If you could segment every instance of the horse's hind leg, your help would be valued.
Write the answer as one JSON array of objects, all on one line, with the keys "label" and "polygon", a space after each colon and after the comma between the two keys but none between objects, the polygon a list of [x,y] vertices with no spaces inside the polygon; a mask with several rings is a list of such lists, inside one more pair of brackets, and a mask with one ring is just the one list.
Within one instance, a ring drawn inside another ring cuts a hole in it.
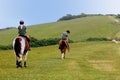
[{"label": "horse's hind leg", "polygon": [[21,67],[22,69],[22,61],[16,61],[17,68]]},{"label": "horse's hind leg", "polygon": [[26,65],[27,58],[27,54],[28,54],[27,52],[24,56],[24,67],[28,67]]},{"label": "horse's hind leg", "polygon": [[17,68],[21,67],[21,63],[22,65],[21,61],[18,60],[20,59],[17,55],[16,57],[16,68]]},{"label": "horse's hind leg", "polygon": [[65,56],[66,50],[61,50],[61,54],[62,54],[61,58],[64,59],[65,59]]},{"label": "horse's hind leg", "polygon": [[63,52],[61,55],[62,60],[63,59],[65,59],[65,54]]},{"label": "horse's hind leg", "polygon": [[18,58],[15,54],[16,58],[16,65],[18,65]]},{"label": "horse's hind leg", "polygon": [[17,68],[21,67],[22,69],[22,54],[19,54],[19,58],[18,56],[16,62]]},{"label": "horse's hind leg", "polygon": [[26,65],[26,61],[24,61],[24,67],[28,67]]}]

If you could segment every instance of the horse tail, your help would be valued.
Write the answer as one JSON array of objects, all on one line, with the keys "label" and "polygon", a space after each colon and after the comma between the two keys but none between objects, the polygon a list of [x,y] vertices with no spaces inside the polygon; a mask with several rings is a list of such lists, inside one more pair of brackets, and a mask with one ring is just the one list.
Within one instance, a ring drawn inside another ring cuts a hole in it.
[{"label": "horse tail", "polygon": [[60,48],[63,49],[65,48],[63,47],[67,47],[65,41],[62,40],[60,44]]},{"label": "horse tail", "polygon": [[68,49],[68,53],[70,49],[69,46],[68,42],[62,40],[62,45]]},{"label": "horse tail", "polygon": [[19,54],[21,51],[21,47],[20,38],[16,38],[15,41],[14,45],[14,49],[16,54],[16,56],[20,57]]}]

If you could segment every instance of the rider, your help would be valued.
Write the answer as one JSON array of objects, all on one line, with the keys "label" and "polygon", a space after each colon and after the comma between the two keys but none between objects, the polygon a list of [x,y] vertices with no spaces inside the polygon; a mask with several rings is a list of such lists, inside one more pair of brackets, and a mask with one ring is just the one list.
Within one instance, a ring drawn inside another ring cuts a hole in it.
[{"label": "rider", "polygon": [[[62,42],[63,40],[66,44],[68,48],[69,51],[68,37],[68,34],[70,34],[70,31],[69,30],[65,30],[67,31],[62,33],[62,38],[59,43],[59,44],[60,46]],[[60,48],[60,47],[59,45],[59,50]]]},{"label": "rider", "polygon": [[18,27],[18,32],[19,36],[22,36],[26,38],[29,44],[29,50],[31,50],[30,47],[30,39],[27,35],[26,37],[26,26],[24,25],[24,21],[22,19],[19,23],[20,25]]}]

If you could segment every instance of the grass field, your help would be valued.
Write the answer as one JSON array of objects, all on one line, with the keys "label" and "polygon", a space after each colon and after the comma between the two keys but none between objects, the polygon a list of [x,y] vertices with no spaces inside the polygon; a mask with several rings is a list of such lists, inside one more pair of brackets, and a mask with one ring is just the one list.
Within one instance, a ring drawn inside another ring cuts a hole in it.
[{"label": "grass field", "polygon": [[[85,41],[86,39],[91,38],[110,38],[119,37],[120,31],[120,22],[115,23],[116,19],[112,16],[92,16],[88,17],[76,19],[75,19],[67,21],[57,22],[42,24],[34,25],[27,27],[27,34],[31,35],[31,36],[40,40],[43,39],[56,38],[60,38],[62,32],[67,30],[68,29],[72,32],[69,36],[70,39],[76,42],[77,43],[71,43],[70,46],[71,49],[69,53],[66,54],[66,59],[61,61],[61,57],[60,52],[58,48],[58,45],[41,47],[36,48],[32,48],[32,51],[29,52],[28,57],[28,63],[27,61],[28,66],[27,68],[17,69],[15,63],[15,55],[13,54],[13,50],[0,50],[0,80],[120,80],[120,47],[120,43],[116,44],[112,42],[108,41],[104,41],[98,42],[100,41],[89,42]],[[14,28],[12,29],[4,30],[0,31],[0,45],[8,45],[12,44],[13,39],[19,34],[17,34],[17,30],[18,29]]]},{"label": "grass field", "polygon": [[32,48],[32,51],[29,52],[28,57],[28,63],[27,61],[28,66],[27,68],[17,69],[15,65],[15,57],[13,53],[13,50],[8,50],[4,51],[0,50],[0,80],[120,80],[120,48],[119,44],[116,44],[112,42],[83,42],[79,43],[74,43],[70,44],[71,49],[69,53],[66,54],[66,58],[65,60],[61,60],[61,57],[60,52],[58,49],[58,45],[52,46],[42,47],[36,48]]}]

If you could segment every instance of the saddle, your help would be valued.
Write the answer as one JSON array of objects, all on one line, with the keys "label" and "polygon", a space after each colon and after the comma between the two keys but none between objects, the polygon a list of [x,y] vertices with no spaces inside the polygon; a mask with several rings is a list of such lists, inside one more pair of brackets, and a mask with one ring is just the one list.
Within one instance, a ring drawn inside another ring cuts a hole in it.
[{"label": "saddle", "polygon": [[30,41],[30,36],[18,35],[21,37],[27,38],[26,39],[29,43]]}]

